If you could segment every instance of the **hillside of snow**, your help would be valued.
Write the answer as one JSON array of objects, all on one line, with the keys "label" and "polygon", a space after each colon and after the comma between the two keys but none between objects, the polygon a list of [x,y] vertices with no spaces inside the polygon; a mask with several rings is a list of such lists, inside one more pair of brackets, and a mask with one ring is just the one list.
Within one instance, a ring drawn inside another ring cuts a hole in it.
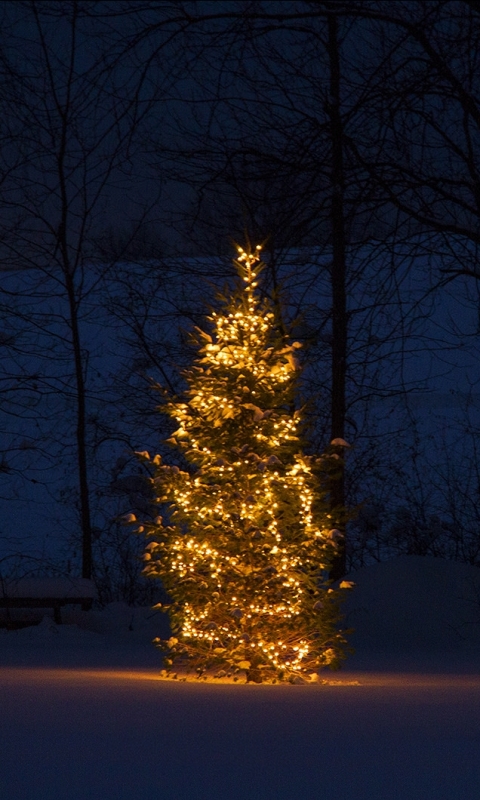
[{"label": "hillside of snow", "polygon": [[347,663],[346,668],[383,667],[399,669],[424,667],[432,671],[471,669],[478,672],[480,667],[480,569],[469,565],[430,557],[401,556],[391,561],[376,564],[357,571],[348,578],[357,584],[344,605],[346,626],[355,629],[350,639],[357,652]]}]

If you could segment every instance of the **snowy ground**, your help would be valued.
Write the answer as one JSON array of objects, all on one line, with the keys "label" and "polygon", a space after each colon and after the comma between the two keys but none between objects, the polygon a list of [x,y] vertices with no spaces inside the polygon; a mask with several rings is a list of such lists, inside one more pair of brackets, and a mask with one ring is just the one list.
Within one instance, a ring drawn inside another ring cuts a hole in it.
[{"label": "snowy ground", "polygon": [[352,639],[357,651],[340,673],[322,673],[330,683],[309,687],[167,683],[158,679],[161,659],[149,639],[166,633],[164,620],[157,613],[116,604],[101,611],[64,614],[68,624],[58,627],[48,618],[37,626],[0,634],[0,800],[321,800],[476,800],[480,795],[480,570],[429,558],[405,557],[363,570],[350,578],[358,582],[347,608],[348,621],[357,629]]}]

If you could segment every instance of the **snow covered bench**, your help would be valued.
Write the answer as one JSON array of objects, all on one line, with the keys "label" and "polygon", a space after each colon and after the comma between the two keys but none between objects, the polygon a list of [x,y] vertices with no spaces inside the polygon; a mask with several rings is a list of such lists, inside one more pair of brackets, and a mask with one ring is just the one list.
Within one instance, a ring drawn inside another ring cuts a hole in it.
[{"label": "snow covered bench", "polygon": [[96,587],[91,580],[80,578],[23,578],[16,581],[0,582],[0,608],[52,608],[54,612],[54,619],[57,624],[61,624],[61,607],[70,604],[79,604],[86,610],[90,609],[96,594]]}]

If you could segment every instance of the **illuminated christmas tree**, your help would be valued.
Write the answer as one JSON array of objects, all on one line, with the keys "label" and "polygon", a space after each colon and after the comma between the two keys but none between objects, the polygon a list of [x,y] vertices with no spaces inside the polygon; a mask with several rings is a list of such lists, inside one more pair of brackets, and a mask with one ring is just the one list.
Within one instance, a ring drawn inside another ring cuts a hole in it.
[{"label": "illuminated christmas tree", "polygon": [[312,457],[302,454],[302,414],[294,408],[299,369],[297,358],[298,342],[289,342],[280,332],[272,306],[259,296],[257,280],[262,267],[258,246],[252,254],[240,249],[236,265],[241,281],[230,297],[222,299],[223,309],[208,316],[208,331],[196,329],[194,339],[198,353],[192,367],[183,373],[188,387],[180,399],[166,394],[162,408],[179,425],[168,441],[181,450],[187,469],[162,464],[160,455],[139,454],[154,470],[153,482],[159,505],[168,510],[151,522],[141,528],[151,539],[145,553],[145,574],[161,579],[172,601],[169,610],[174,636],[167,641],[155,640],[167,651],[166,666],[185,665],[200,674],[212,666],[219,676],[244,671],[249,681],[300,680],[323,666],[338,667],[345,651],[344,633],[338,629],[340,599],[350,584],[343,582],[338,590],[331,587],[327,576],[335,553],[337,532],[333,528],[326,495],[328,468],[336,463],[333,456]]}]

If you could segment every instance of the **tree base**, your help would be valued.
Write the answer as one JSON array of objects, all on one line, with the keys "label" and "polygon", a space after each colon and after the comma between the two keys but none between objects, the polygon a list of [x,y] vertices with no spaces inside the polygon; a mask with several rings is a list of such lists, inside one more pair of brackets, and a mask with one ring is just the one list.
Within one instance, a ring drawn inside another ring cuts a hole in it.
[{"label": "tree base", "polygon": [[252,682],[260,685],[263,681],[262,673],[260,669],[256,668],[252,668],[246,671],[246,683]]}]

